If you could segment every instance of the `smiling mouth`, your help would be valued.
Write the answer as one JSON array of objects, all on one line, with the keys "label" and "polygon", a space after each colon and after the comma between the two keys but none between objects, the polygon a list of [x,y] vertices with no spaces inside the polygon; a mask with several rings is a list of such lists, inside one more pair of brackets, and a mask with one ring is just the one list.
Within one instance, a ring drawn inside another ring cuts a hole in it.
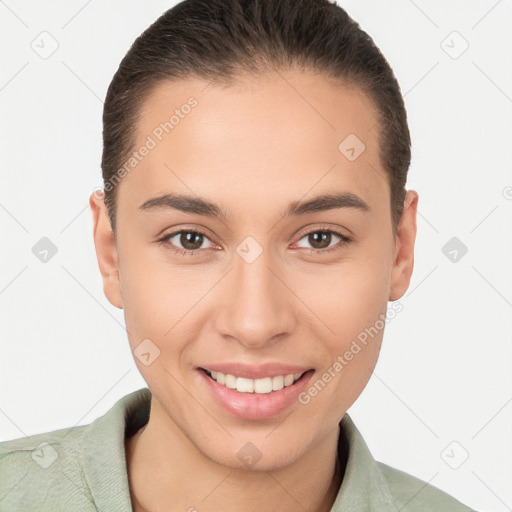
[{"label": "smiling mouth", "polygon": [[215,381],[220,385],[237,391],[243,393],[266,394],[272,393],[293,385],[300,380],[307,374],[313,371],[313,369],[300,373],[273,376],[256,379],[252,379],[243,377],[238,377],[234,375],[221,373],[221,372],[200,368],[209,378]]}]

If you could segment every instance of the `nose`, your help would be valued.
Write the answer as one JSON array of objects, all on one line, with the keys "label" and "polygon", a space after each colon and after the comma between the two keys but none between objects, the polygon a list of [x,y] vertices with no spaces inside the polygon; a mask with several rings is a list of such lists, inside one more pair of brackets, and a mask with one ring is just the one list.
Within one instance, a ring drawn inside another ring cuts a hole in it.
[{"label": "nose", "polygon": [[248,349],[263,348],[292,333],[297,322],[295,296],[287,285],[286,273],[277,263],[271,261],[268,251],[264,251],[253,261],[241,257],[238,253],[233,256],[234,267],[225,281],[225,285],[222,289],[223,298],[219,299],[222,309],[217,318],[217,328],[219,333],[226,338],[234,339]]}]

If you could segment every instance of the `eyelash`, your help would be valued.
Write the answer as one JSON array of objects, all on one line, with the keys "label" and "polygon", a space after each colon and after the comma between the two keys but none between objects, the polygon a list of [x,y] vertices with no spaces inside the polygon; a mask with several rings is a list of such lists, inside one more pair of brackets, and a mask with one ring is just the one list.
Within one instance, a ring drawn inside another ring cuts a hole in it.
[{"label": "eyelash", "polygon": [[[192,256],[200,254],[202,251],[201,249],[191,250],[177,248],[167,240],[178,234],[185,233],[191,233],[200,235],[210,240],[206,233],[199,230],[191,229],[183,229],[164,236],[164,237],[158,240],[159,243],[179,255],[188,255]],[[303,233],[299,240],[313,233],[330,233],[338,236],[341,240],[338,244],[326,249],[309,249],[309,254],[323,254],[333,252],[331,251],[342,249],[352,241],[352,239],[335,230],[325,228],[319,228]]]}]

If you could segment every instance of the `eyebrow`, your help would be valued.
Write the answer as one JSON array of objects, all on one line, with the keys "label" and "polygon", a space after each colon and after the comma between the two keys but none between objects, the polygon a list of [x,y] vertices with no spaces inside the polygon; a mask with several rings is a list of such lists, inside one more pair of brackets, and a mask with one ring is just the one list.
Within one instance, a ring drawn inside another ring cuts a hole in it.
[{"label": "eyebrow", "polygon": [[[190,196],[179,194],[168,193],[154,198],[149,199],[139,206],[139,210],[144,212],[157,210],[174,209],[187,213],[197,214],[214,218],[227,219],[228,215],[226,211],[216,204],[199,197]],[[283,217],[297,216],[315,212],[318,212],[341,208],[353,208],[365,212],[370,212],[370,207],[363,199],[352,193],[348,192],[338,193],[324,194],[305,201],[295,201],[289,204],[282,214]]]}]

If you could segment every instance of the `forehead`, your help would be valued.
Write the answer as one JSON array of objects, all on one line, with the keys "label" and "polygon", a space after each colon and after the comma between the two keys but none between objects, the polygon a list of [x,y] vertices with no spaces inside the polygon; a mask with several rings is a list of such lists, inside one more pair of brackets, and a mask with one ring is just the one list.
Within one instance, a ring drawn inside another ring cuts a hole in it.
[{"label": "forehead", "polygon": [[[160,83],[145,100],[135,129],[136,141],[133,150],[144,155],[140,156],[120,183],[119,202],[124,190],[137,205],[156,194],[175,191],[209,197],[213,196],[236,200],[242,197],[253,200],[253,208],[266,206],[275,198],[277,207],[281,210],[284,195],[295,200],[309,193],[346,190],[364,197],[367,203],[388,197],[388,184],[379,159],[377,118],[371,102],[358,88],[339,85],[323,75],[296,71],[281,71],[257,76],[240,78],[235,84],[223,85],[198,78]],[[145,146],[150,149],[139,151]]]}]

